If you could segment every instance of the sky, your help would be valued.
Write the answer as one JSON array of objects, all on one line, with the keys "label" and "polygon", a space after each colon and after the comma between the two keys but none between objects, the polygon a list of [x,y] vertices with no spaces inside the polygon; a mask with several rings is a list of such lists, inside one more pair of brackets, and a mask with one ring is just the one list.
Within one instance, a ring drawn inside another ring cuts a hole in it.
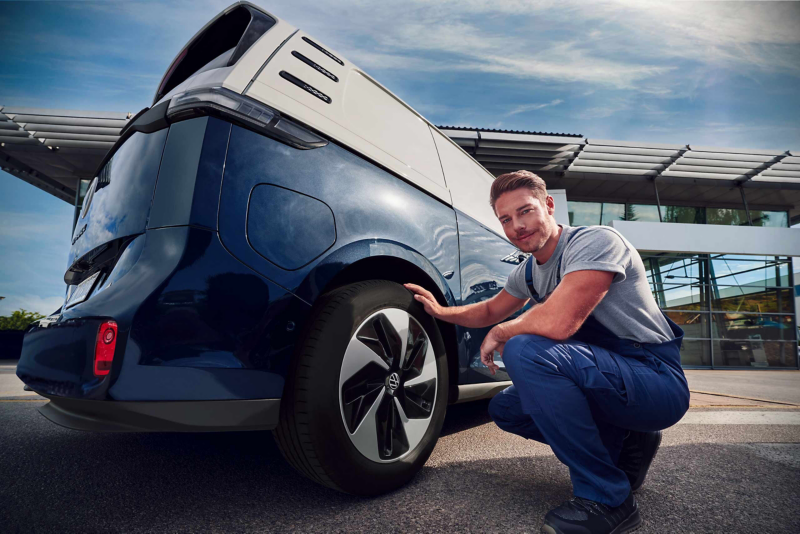
[{"label": "sky", "polygon": [[[428,1],[351,0],[254,1],[308,33],[372,75],[435,124],[579,134],[592,138],[800,151],[800,2],[655,2],[643,0],[595,1],[451,0]],[[197,0],[166,2],[0,2],[0,105],[135,113],[150,104],[157,85],[175,55],[192,35],[232,1]],[[0,316],[21,308],[49,314],[61,305],[72,218],[72,206],[0,171],[0,297]]]}]

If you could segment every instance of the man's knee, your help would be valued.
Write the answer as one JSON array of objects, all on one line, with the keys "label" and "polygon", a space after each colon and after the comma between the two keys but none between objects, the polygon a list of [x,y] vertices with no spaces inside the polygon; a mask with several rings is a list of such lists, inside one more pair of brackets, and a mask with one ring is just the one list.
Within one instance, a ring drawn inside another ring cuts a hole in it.
[{"label": "man's knee", "polygon": [[536,440],[542,442],[546,442],[543,436],[536,426],[532,418],[522,407],[522,401],[515,386],[511,386],[495,396],[491,401],[489,405],[489,412],[493,420],[498,427],[504,431],[516,434],[526,438]]},{"label": "man's knee", "polygon": [[514,414],[519,411],[518,405],[520,402],[519,395],[508,393],[514,386],[512,386],[494,396],[490,401],[488,411],[493,421],[499,426],[513,418]]}]

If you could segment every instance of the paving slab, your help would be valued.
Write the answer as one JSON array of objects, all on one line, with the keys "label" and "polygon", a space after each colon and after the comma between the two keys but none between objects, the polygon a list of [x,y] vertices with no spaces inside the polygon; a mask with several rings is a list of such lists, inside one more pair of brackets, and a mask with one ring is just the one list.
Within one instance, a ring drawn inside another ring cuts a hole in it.
[{"label": "paving slab", "polygon": [[690,407],[715,407],[738,406],[762,406],[772,404],[748,399],[733,398],[728,396],[703,393],[691,392]]},{"label": "paving slab", "polygon": [[0,360],[0,401],[33,399],[44,400],[44,398],[32,391],[24,391],[24,384],[16,375],[17,360]]},{"label": "paving slab", "polygon": [[800,406],[800,371],[794,370],[686,370],[685,372],[691,391],[695,392],[712,393],[745,398],[786,403]]}]

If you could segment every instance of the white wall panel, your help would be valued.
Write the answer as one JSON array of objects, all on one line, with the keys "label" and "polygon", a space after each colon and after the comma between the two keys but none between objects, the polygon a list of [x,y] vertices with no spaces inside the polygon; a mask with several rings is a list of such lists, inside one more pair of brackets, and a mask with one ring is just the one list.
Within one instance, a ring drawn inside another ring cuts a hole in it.
[{"label": "white wall panel", "polygon": [[739,226],[707,225],[631,221],[612,221],[611,226],[616,229],[639,250],[690,253],[737,254],[795,256],[800,256],[800,229]]},{"label": "white wall panel", "polygon": [[552,190],[548,190],[548,194],[554,198],[555,210],[554,216],[558,224],[569,225],[569,219],[567,197],[566,190],[560,189],[554,189]]}]

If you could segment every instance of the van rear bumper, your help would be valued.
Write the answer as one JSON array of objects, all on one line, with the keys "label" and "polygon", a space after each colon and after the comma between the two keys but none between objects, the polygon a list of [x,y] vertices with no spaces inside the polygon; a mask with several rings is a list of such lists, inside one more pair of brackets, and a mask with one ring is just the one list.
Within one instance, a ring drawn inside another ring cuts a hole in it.
[{"label": "van rear bumper", "polygon": [[278,426],[281,399],[263,399],[208,401],[160,401],[154,402],[86,400],[44,395],[51,401],[38,410],[51,422],[70,429],[99,432],[210,432],[256,430],[271,430]]}]

